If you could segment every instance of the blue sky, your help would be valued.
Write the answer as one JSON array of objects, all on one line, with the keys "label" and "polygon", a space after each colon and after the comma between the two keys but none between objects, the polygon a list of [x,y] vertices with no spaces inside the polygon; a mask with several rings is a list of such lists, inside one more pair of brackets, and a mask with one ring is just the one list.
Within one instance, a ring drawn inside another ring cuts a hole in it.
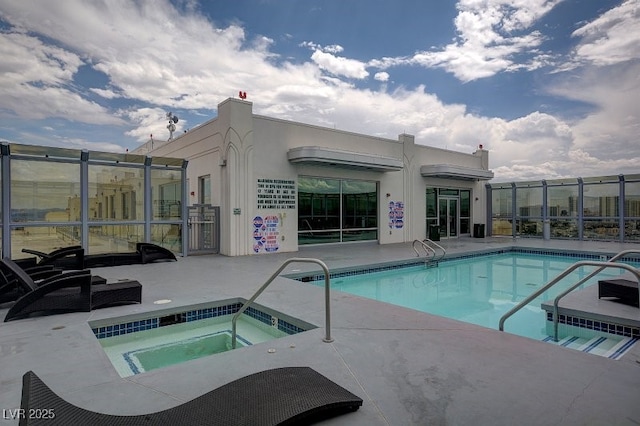
[{"label": "blue sky", "polygon": [[245,90],[255,113],[395,139],[404,132],[416,135],[416,143],[471,153],[481,144],[490,151],[490,166],[499,181],[640,173],[640,0],[476,0],[444,1],[404,0],[212,0],[96,1],[0,0],[0,118],[0,139],[9,142],[117,152],[134,149],[152,135],[157,140],[168,139],[166,112],[179,116],[177,132],[183,132],[216,116],[217,104]]}]

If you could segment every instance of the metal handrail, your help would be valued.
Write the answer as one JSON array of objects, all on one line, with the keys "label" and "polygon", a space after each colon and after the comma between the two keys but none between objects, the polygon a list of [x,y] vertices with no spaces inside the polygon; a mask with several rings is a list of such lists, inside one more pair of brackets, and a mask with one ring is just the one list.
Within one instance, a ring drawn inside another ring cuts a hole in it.
[{"label": "metal handrail", "polygon": [[[428,239],[423,240],[423,242],[432,244],[434,245],[442,251],[442,255],[435,261],[438,261],[442,259],[446,256],[446,249],[439,244],[430,239],[426,238]],[[434,252],[435,254],[435,249]]]},{"label": "metal handrail", "polygon": [[232,349],[236,349],[237,331],[237,320],[239,317],[271,283],[284,269],[289,264],[294,262],[307,263],[315,263],[321,266],[324,272],[325,278],[325,336],[322,341],[329,343],[333,342],[330,331],[330,277],[327,265],[322,260],[311,258],[290,258],[283,263],[278,269],[256,292],[249,300],[245,302],[232,319]]},{"label": "metal handrail", "polygon": [[[428,257],[429,252],[433,253],[432,254],[431,258],[426,260],[425,264],[430,261],[437,262],[443,258],[444,258],[446,254],[446,250],[440,245],[429,239],[419,240],[417,239],[412,242],[412,247],[418,257],[421,256],[416,248],[416,243],[419,243],[425,251],[425,253]],[[429,243],[433,244],[443,252],[436,260],[436,256],[439,254],[437,252]]]},{"label": "metal handrail", "polygon": [[[583,261],[579,266],[602,266],[595,272],[599,272],[608,267],[615,267],[624,269],[634,274],[640,283],[640,270],[624,263],[610,262]],[[553,338],[556,343],[558,340],[558,335],[559,319],[558,308],[559,300],[575,289],[584,282],[582,279],[579,283],[575,284],[559,294],[558,294],[554,300],[553,311],[554,334]]]},{"label": "metal handrail", "polygon": [[[504,332],[504,324],[507,319],[532,301],[550,288],[576,268],[572,266],[566,270],[559,276],[542,287],[538,291],[534,292],[502,316],[499,322],[499,330]],[[618,253],[607,262],[599,262],[605,264],[610,263],[628,254],[636,253],[640,253],[640,250],[625,250]],[[585,282],[603,270],[607,266],[603,266],[590,274],[578,282],[575,286],[576,287]]]},{"label": "metal handrail", "polygon": [[418,257],[421,256],[416,248],[416,243],[420,244],[424,250],[426,255],[428,256],[430,251],[432,253],[431,258],[432,260],[436,255],[436,254],[435,250],[423,241],[417,239],[413,241],[412,246],[413,249]]}]

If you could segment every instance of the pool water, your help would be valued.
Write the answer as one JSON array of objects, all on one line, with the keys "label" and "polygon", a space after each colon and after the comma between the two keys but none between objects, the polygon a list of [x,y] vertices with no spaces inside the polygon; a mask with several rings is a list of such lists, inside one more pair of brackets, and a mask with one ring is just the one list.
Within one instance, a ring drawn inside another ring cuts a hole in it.
[{"label": "pool water", "polygon": [[[111,337],[98,340],[121,377],[125,377],[231,350],[231,323],[232,315],[225,315],[212,318],[177,324]],[[285,332],[245,315],[241,315],[237,322],[237,348],[264,342],[289,335]]]},{"label": "pool water", "polygon": [[[231,350],[232,346],[232,333],[228,330],[221,331],[174,342],[166,343],[125,352],[123,355],[127,362],[135,367],[135,372],[142,372],[164,367],[178,363]],[[247,342],[243,339],[237,339],[236,348],[246,346]]]},{"label": "pool water", "polygon": [[[496,329],[502,316],[526,297],[546,284],[580,259],[574,257],[542,255],[523,253],[501,253],[462,259],[445,261],[434,267],[415,266],[365,274],[331,278],[331,289],[337,290],[441,316]],[[536,339],[547,338],[545,312],[539,307],[543,301],[552,299],[563,290],[591,273],[596,267],[582,267],[572,273],[506,321],[504,331]],[[583,286],[591,285],[601,279],[622,274],[624,270],[608,269],[586,282]],[[323,286],[325,281],[311,281],[315,285]]]}]

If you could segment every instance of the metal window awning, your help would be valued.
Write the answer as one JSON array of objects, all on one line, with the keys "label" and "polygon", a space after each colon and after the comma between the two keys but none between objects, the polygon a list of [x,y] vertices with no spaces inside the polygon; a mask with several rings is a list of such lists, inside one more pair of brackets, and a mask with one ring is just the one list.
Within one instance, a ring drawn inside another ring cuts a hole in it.
[{"label": "metal window awning", "polygon": [[288,160],[292,163],[319,165],[338,167],[363,169],[381,172],[396,171],[402,170],[403,166],[403,161],[396,158],[355,152],[332,149],[314,146],[305,146],[290,149],[287,153]]},{"label": "metal window awning", "polygon": [[420,167],[420,172],[423,177],[427,177],[444,178],[460,180],[489,180],[493,178],[494,174],[492,171],[488,170],[472,168],[461,166],[445,164],[437,164],[433,165],[424,165]]}]

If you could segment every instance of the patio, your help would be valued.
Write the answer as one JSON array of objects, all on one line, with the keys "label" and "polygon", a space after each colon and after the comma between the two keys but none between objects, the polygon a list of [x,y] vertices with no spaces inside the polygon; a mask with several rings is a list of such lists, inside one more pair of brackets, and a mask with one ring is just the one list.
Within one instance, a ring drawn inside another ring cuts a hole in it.
[{"label": "patio", "polygon": [[[34,318],[0,324],[0,406],[3,410],[2,424],[18,424],[9,414],[20,405],[22,374],[33,369],[52,389],[71,403],[93,411],[125,415],[148,413],[175,406],[248,374],[276,367],[309,366],[365,400],[359,411],[322,422],[328,425],[410,425],[418,424],[491,425],[523,425],[640,424],[640,407],[637,398],[640,381],[640,345],[636,345],[620,360],[616,361],[492,330],[334,291],[331,298],[331,343],[324,343],[324,289],[279,277],[255,302],[319,326],[315,330],[125,378],[119,377],[89,328],[87,321],[235,297],[249,298],[286,259],[293,257],[321,258],[331,269],[413,258],[411,244],[360,243],[332,246],[302,247],[299,252],[240,257],[196,256],[181,258],[176,262],[93,269],[94,273],[113,281],[126,278],[139,280],[143,286],[143,303],[92,311]],[[618,243],[499,238],[462,238],[440,242],[450,254],[515,246],[557,248],[612,254],[639,246]],[[292,263],[282,274],[318,269],[315,265]],[[170,298],[170,305],[156,305],[153,301]],[[0,314],[3,318],[8,308],[3,304]]]}]

